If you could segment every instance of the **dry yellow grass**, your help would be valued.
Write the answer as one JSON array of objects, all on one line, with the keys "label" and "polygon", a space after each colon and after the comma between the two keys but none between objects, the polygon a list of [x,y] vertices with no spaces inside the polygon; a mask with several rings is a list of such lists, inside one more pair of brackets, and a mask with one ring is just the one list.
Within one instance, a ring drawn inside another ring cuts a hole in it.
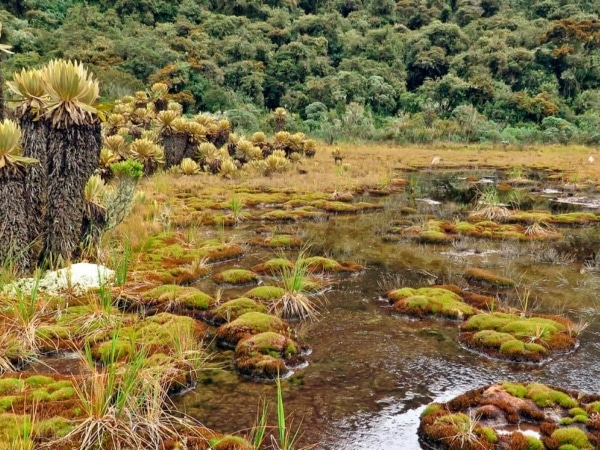
[{"label": "dry yellow grass", "polygon": [[[453,144],[448,143],[431,146],[417,146],[403,147],[381,144],[341,144],[337,146],[320,145],[315,157],[296,165],[288,172],[275,174],[271,177],[242,175],[238,178],[230,179],[204,173],[192,176],[179,176],[167,174],[158,174],[143,180],[139,186],[140,193],[128,219],[109,235],[129,242],[133,249],[139,248],[149,236],[161,230],[169,228],[169,215],[171,211],[185,209],[184,202],[176,196],[175,192],[197,193],[221,201],[227,201],[236,189],[251,188],[267,190],[272,189],[292,189],[298,192],[343,192],[368,187],[384,187],[395,179],[407,177],[412,170],[437,170],[467,168],[491,168],[523,170],[532,169],[547,170],[566,183],[590,183],[600,189],[600,154],[596,149],[580,146],[536,146],[522,148],[514,147]],[[343,159],[340,165],[335,162],[331,152],[338,147]],[[589,163],[590,155],[594,156],[595,162]]]},{"label": "dry yellow grass", "polygon": [[[243,177],[231,180],[216,176],[202,175],[195,177],[174,177],[167,175],[159,175],[144,181],[141,188],[166,195],[173,187],[201,188],[205,186],[228,188],[242,184],[253,187],[292,188],[304,191],[341,191],[363,186],[383,186],[393,179],[406,176],[406,170],[425,169],[479,168],[522,169],[543,169],[555,171],[567,182],[600,182],[600,154],[596,149],[580,146],[535,146],[522,148],[512,147],[454,144],[449,143],[432,146],[419,146],[401,147],[382,144],[341,144],[337,146],[320,145],[315,158],[305,160],[287,173],[274,175],[270,177]],[[334,148],[340,148],[343,159],[341,164],[336,164],[332,155]],[[590,155],[594,155],[595,163],[587,161]],[[431,165],[436,156],[440,162]]]}]

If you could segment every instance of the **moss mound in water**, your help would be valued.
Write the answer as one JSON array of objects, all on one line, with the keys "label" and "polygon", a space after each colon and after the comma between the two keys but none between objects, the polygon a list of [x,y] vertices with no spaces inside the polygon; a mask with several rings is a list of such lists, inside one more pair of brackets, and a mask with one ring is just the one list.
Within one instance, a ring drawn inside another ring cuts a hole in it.
[{"label": "moss mound in water", "polygon": [[291,270],[295,264],[292,261],[286,258],[272,258],[263,263],[258,264],[252,267],[252,271],[261,274],[278,276],[282,274],[284,270]]},{"label": "moss mound in water", "polygon": [[258,238],[250,240],[250,244],[263,247],[276,248],[297,248],[303,246],[303,241],[301,238],[291,235],[281,234],[283,235],[278,235],[270,236],[263,238]]},{"label": "moss mound in water", "polygon": [[141,252],[132,268],[130,279],[147,282],[151,281],[164,284],[179,284],[188,283],[207,275],[209,270],[205,263],[212,263],[239,258],[245,252],[239,244],[221,242],[217,240],[210,240],[199,242],[189,241],[181,234],[170,232],[164,232],[151,237],[142,244]]},{"label": "moss mound in water", "polygon": [[503,277],[481,268],[472,268],[465,271],[464,278],[469,282],[478,285],[482,285],[487,287],[504,288],[510,288],[515,286],[516,282],[509,278]]},{"label": "moss mound in water", "polygon": [[409,288],[403,288],[390,291],[384,295],[393,305],[394,310],[401,313],[417,317],[433,316],[443,318],[458,319],[462,320],[479,312],[476,308],[463,301],[459,294],[447,289],[434,287],[417,289]]},{"label": "moss mound in water", "polygon": [[252,299],[245,297],[241,297],[222,303],[207,313],[206,318],[211,324],[218,325],[232,321],[249,312],[256,312],[267,313],[267,306]]},{"label": "moss mound in water", "polygon": [[256,284],[259,282],[259,276],[254,272],[249,270],[243,269],[228,269],[218,273],[213,276],[213,281],[218,284],[226,284],[236,286],[240,286]]},{"label": "moss mound in water", "polygon": [[461,325],[460,330],[459,340],[469,348],[482,352],[491,357],[520,362],[540,362],[549,357],[556,352],[572,350],[576,346],[575,325],[568,319],[558,316],[544,316],[540,315],[527,317],[515,314],[499,312],[474,315]]},{"label": "moss mound in water", "polygon": [[[600,443],[600,428],[590,419],[583,419],[600,397],[536,383],[525,383],[503,382],[472,390],[445,403],[433,403],[427,406],[421,415],[418,433],[421,440],[432,448],[443,449],[474,449],[478,448],[491,449],[585,449],[590,450],[598,447]],[[513,431],[505,431],[510,428],[514,430],[516,424],[527,423],[528,428],[538,431],[539,437],[522,434],[519,430]],[[576,424],[565,426],[561,417],[580,417]]]},{"label": "moss mound in water", "polygon": [[154,312],[170,312],[187,313],[191,314],[195,311],[203,311],[208,309],[213,304],[214,300],[211,296],[194,287],[185,287],[173,284],[165,284],[157,287],[143,293],[133,301],[129,301],[127,297],[124,298],[130,307],[140,306],[144,309]]},{"label": "moss mound in water", "polygon": [[285,289],[277,286],[258,286],[251,289],[244,294],[244,296],[261,302],[270,302],[277,299],[281,298],[285,293]]},{"label": "moss mound in water", "polygon": [[273,380],[279,377],[284,377],[290,373],[291,368],[305,362],[300,355],[300,346],[290,338],[275,332],[264,332],[240,341],[237,345],[235,351],[235,366],[240,373],[246,376],[256,379],[268,379]]},{"label": "moss mound in water", "polygon": [[217,331],[217,343],[222,346],[230,348],[234,348],[240,340],[245,339],[257,334],[270,331],[286,335],[288,334],[289,326],[281,319],[274,315],[257,312],[249,312],[228,323],[221,326]]},{"label": "moss mound in water", "polygon": [[357,263],[349,261],[339,262],[332,259],[319,256],[313,256],[315,257],[302,258],[299,262],[309,273],[320,274],[352,273],[360,272],[365,269],[363,266]]},{"label": "moss mound in water", "polygon": [[561,233],[549,227],[536,223],[526,226],[518,224],[501,224],[491,220],[483,220],[475,222],[462,222],[454,223],[437,219],[432,219],[421,225],[414,225],[406,227],[390,227],[388,233],[401,235],[423,243],[438,244],[450,243],[460,235],[483,239],[502,240],[513,240],[524,241],[557,239],[563,237]]},{"label": "moss mound in water", "polygon": [[135,357],[143,356],[142,368],[162,367],[170,370],[164,370],[165,379],[161,380],[168,388],[169,392],[175,392],[184,389],[193,384],[195,380],[197,363],[203,360],[206,356],[202,347],[202,343],[207,331],[207,325],[190,317],[174,315],[167,313],[161,313],[148,317],[132,325],[116,330],[108,330],[89,337],[86,344],[90,346],[91,357],[104,364],[125,364]]}]

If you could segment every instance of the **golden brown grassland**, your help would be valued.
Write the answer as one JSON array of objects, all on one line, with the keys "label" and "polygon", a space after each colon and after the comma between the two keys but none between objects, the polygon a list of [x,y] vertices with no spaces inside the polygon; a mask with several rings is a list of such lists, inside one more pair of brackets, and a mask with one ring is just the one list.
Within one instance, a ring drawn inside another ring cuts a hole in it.
[{"label": "golden brown grassland", "polygon": [[[319,145],[315,158],[304,160],[284,174],[276,174],[270,177],[246,175],[241,171],[239,177],[231,179],[203,173],[193,176],[178,176],[162,173],[143,180],[139,187],[140,194],[130,217],[116,231],[116,237],[128,239],[133,249],[150,235],[161,230],[160,216],[179,203],[173,192],[187,191],[206,195],[207,189],[222,201],[229,201],[235,189],[246,188],[266,191],[271,190],[289,189],[299,192],[334,192],[357,191],[371,187],[384,187],[396,180],[409,177],[411,171],[471,168],[476,169],[496,168],[517,173],[532,170],[547,171],[555,180],[571,183],[591,185],[600,184],[600,152],[595,148],[580,146],[534,146],[522,147],[512,146],[472,145],[445,143],[435,145],[403,147],[383,144],[348,144]],[[343,159],[341,163],[335,164],[332,152],[336,147],[340,149]],[[432,160],[439,157],[439,163],[432,165]],[[588,162],[591,155],[595,162]]]},{"label": "golden brown grassland", "polygon": [[[405,171],[430,168],[433,158],[440,157],[440,163],[435,165],[436,169],[482,168],[515,169],[525,170],[529,169],[546,170],[561,174],[564,182],[600,182],[600,153],[598,149],[581,146],[550,146],[510,147],[444,143],[430,146],[419,146],[401,147],[383,144],[343,144],[331,146],[321,145],[315,157],[304,161],[294,169],[282,176],[245,178],[229,180],[210,176],[210,186],[221,185],[225,187],[242,183],[251,186],[260,186],[277,188],[288,187],[295,187],[301,190],[320,190],[327,191],[356,188],[362,186],[378,186],[400,176]],[[194,183],[195,177],[182,177],[177,181],[160,179],[163,175],[146,181],[145,186],[156,181],[158,185],[168,189],[174,183]],[[336,147],[341,149],[343,160],[341,164],[335,164],[331,153]],[[591,154],[595,158],[594,164],[587,161]],[[206,178],[200,177],[201,183],[206,183]]]}]

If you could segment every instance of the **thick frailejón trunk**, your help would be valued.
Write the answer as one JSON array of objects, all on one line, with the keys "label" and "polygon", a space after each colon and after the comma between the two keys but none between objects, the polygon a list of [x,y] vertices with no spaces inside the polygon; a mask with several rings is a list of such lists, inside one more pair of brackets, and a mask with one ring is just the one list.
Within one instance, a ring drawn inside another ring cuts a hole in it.
[{"label": "thick frailej\u00f3n trunk", "polygon": [[28,227],[30,215],[27,210],[25,197],[26,189],[24,179],[29,168],[4,166],[0,171],[0,266],[11,263],[19,274],[26,274],[35,262],[31,260],[28,247],[30,245]]},{"label": "thick frailej\u00f3n trunk", "polygon": [[183,158],[190,158],[194,160],[198,160],[197,152],[198,144],[196,140],[189,136],[188,135],[185,150],[183,156]]},{"label": "thick frailej\u00f3n trunk", "polygon": [[34,113],[28,110],[21,116],[20,123],[22,131],[22,140],[23,156],[37,159],[38,163],[30,166],[25,176],[25,203],[29,216],[28,220],[29,236],[29,252],[31,261],[35,264],[38,262],[43,245],[43,239],[47,206],[47,188],[48,172],[47,141],[49,129],[46,121],[37,119]]},{"label": "thick frailej\u00f3n trunk", "polygon": [[78,257],[84,255],[86,250],[98,248],[102,235],[108,224],[108,216],[106,208],[95,203],[86,201],[85,203],[82,224],[81,223],[80,237],[79,241],[83,247],[81,254],[77,251],[76,256]]},{"label": "thick frailej\u00f3n trunk", "polygon": [[162,138],[162,143],[164,148],[165,160],[165,170],[169,168],[180,164],[184,156],[184,153],[186,149],[187,139],[187,134],[176,133],[175,134],[165,135]]},{"label": "thick frailej\u00f3n trunk", "polygon": [[66,128],[60,128],[50,127],[48,136],[47,161],[48,172],[47,193],[48,193],[44,227],[44,245],[41,257],[52,265],[70,260],[75,256],[80,243],[85,204],[83,191],[86,183],[98,165],[101,146],[101,135],[100,122],[96,119],[93,124],[79,125],[72,125]]}]

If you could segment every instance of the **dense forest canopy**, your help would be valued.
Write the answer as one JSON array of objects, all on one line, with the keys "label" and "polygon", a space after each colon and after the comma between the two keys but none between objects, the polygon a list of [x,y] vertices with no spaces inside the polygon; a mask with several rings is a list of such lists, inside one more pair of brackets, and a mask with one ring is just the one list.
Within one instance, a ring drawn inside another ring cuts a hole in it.
[{"label": "dense forest canopy", "polygon": [[37,66],[55,57],[77,59],[90,66],[101,82],[103,96],[109,100],[162,81],[169,85],[172,96],[188,111],[224,111],[237,126],[251,130],[259,125],[256,118],[282,105],[305,130],[325,133],[328,126],[366,131],[371,128],[385,130],[381,136],[427,141],[430,137],[471,140],[523,140],[523,133],[562,142],[575,138],[593,144],[600,143],[600,4],[599,0],[509,0],[115,0],[3,0],[0,19],[4,27],[3,43],[12,44],[15,54],[3,61],[5,76],[21,68]]}]

